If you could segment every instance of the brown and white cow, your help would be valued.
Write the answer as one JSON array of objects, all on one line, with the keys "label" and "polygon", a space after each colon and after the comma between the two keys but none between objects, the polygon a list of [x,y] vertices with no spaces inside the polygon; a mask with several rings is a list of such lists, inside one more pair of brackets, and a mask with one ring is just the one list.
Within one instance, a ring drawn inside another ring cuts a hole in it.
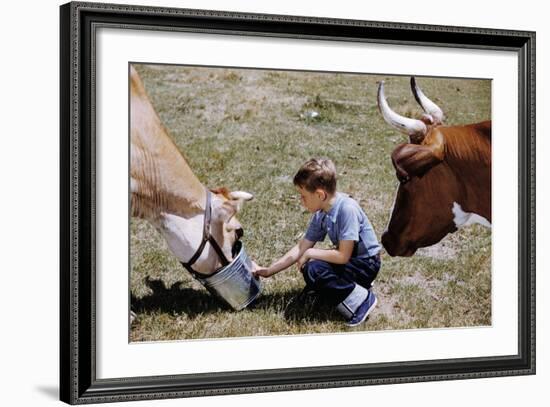
[{"label": "brown and white cow", "polygon": [[[144,86],[136,70],[131,66],[130,71],[131,162],[130,167],[131,216],[147,219],[164,237],[170,250],[180,262],[186,263],[196,254],[203,238],[205,216],[207,189],[194,174],[162,124],[146,93]],[[242,235],[242,228],[235,216],[244,202],[252,199],[252,195],[245,192],[230,192],[225,189],[211,191],[211,216],[209,232],[227,259],[232,260],[232,246]],[[197,273],[205,275],[211,274],[222,265],[220,257],[209,240],[192,267]]]},{"label": "brown and white cow", "polygon": [[417,85],[414,76],[411,80],[411,87],[415,98],[425,112],[420,120],[406,118],[391,110],[387,103],[384,91],[384,82],[379,83],[378,96],[378,107],[385,121],[410,137],[409,142],[398,145],[390,156],[400,182],[388,226],[382,237],[382,243],[390,256],[412,256],[418,248],[430,246],[438,242],[445,236],[461,227],[476,223],[491,227],[491,121],[459,126],[443,126],[444,115],[442,110],[433,102],[427,98]]}]

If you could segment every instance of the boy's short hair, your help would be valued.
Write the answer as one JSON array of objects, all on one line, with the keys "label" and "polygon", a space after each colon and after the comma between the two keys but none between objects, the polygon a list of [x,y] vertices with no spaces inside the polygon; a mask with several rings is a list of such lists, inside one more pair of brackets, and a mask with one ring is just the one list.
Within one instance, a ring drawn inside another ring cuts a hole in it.
[{"label": "boy's short hair", "polygon": [[336,169],[334,164],[330,159],[320,158],[313,158],[304,163],[294,177],[293,181],[294,185],[305,189],[310,192],[313,192],[318,189],[321,189],[330,194],[334,194],[336,191],[336,186],[337,182],[336,177]]}]

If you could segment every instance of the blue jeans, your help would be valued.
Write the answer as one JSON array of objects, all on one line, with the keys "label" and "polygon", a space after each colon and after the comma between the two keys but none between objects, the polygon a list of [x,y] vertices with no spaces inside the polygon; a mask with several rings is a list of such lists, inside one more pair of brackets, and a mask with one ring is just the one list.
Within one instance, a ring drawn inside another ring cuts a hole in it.
[{"label": "blue jeans", "polygon": [[334,264],[319,260],[311,260],[305,264],[302,270],[307,289],[313,289],[319,296],[322,300],[330,305],[336,305],[344,301],[353,290],[357,283],[368,290],[370,288],[379,271],[381,264],[380,257],[377,255],[366,258],[351,258],[349,262],[345,264]]}]

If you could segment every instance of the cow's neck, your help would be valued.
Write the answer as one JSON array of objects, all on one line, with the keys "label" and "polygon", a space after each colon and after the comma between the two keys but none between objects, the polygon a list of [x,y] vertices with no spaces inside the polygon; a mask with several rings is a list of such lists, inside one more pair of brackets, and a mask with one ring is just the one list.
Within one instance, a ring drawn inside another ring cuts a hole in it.
[{"label": "cow's neck", "polygon": [[464,227],[469,226],[476,223],[481,225],[487,227],[491,228],[491,224],[488,219],[474,212],[468,212],[463,209],[461,205],[457,202],[453,202],[452,210],[453,216],[453,220],[456,228],[460,228]]},{"label": "cow's neck", "polygon": [[[131,119],[131,174],[132,192],[137,194],[135,198],[145,209],[152,207],[159,211],[165,211],[185,217],[195,216],[204,206],[205,191],[204,187],[192,171],[182,155],[172,140],[146,95],[143,85],[136,73],[132,78]],[[141,213],[135,216],[147,217],[148,214]]]},{"label": "cow's neck", "polygon": [[205,188],[195,176],[175,146],[171,145],[171,140],[161,140],[168,137],[159,137],[160,140],[148,140],[146,148],[138,137],[134,137],[131,154],[137,156],[132,159],[131,177],[132,205],[136,216],[150,219],[162,212],[168,213],[186,218],[190,218],[204,211],[205,197]]},{"label": "cow's neck", "polygon": [[491,219],[491,168],[484,163],[473,163],[455,163],[452,166],[458,187],[454,202],[459,205],[461,210],[467,213],[475,214],[485,219],[490,225]]},{"label": "cow's neck", "polygon": [[[459,192],[455,201],[465,213],[475,214],[485,219],[489,225],[491,221],[491,144],[490,137],[485,137],[474,131],[464,132],[456,134],[446,133],[446,145],[445,160],[455,175]],[[466,129],[474,126],[465,126]]]}]

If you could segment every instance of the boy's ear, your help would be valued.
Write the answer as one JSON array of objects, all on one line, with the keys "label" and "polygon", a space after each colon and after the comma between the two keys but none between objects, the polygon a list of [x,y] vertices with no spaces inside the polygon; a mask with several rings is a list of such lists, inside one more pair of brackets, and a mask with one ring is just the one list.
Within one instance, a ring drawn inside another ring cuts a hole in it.
[{"label": "boy's ear", "polygon": [[317,194],[318,192],[319,198],[323,201],[325,201],[327,199],[327,195],[326,191],[325,191],[321,189],[317,189]]}]

